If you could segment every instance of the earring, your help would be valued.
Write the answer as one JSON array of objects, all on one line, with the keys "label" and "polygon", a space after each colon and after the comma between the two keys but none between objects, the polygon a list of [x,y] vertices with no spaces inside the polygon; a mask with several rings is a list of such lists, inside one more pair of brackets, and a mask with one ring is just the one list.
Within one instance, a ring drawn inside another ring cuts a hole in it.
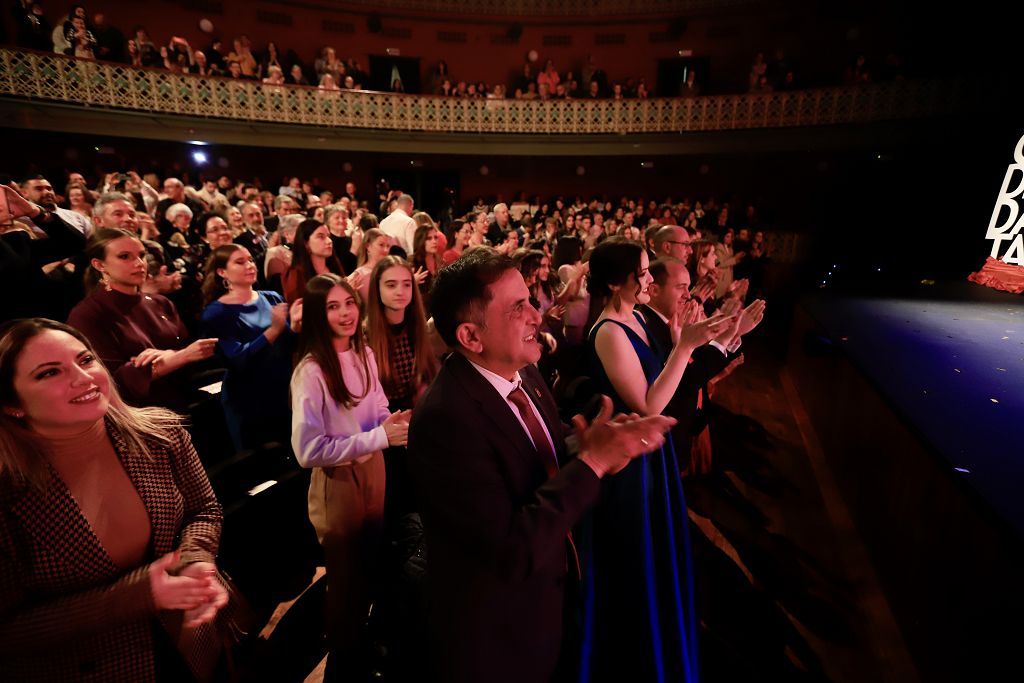
[{"label": "earring", "polygon": [[23,418],[25,415],[24,411],[18,410],[13,410],[8,413],[8,414],[13,417],[19,419]]},{"label": "earring", "polygon": [[225,290],[230,290],[230,284],[226,277],[222,279],[223,283],[223,286]]},{"label": "earring", "polygon": [[101,280],[107,292],[111,292],[112,290],[109,279],[106,273],[104,271],[102,274]]}]

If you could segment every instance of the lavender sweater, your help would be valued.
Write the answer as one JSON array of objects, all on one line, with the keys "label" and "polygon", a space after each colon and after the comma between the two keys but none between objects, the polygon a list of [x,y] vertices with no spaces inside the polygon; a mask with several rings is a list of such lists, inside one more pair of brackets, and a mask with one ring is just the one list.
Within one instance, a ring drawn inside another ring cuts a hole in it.
[{"label": "lavender sweater", "polygon": [[[375,358],[367,347],[370,387],[365,397],[353,408],[344,408],[330,396],[321,368],[310,356],[306,356],[295,369],[291,379],[292,429],[291,442],[297,459],[304,468],[331,467],[353,462],[362,462],[389,445],[382,423],[389,416],[388,401],[380,383]],[[354,350],[338,353],[344,381],[350,392],[355,395],[362,394],[366,383],[360,359]]]}]

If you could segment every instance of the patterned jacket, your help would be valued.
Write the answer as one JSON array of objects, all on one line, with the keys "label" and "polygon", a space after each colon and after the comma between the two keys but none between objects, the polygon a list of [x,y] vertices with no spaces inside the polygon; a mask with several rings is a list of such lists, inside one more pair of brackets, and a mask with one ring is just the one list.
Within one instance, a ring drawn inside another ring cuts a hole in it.
[{"label": "patterned jacket", "polygon": [[[44,489],[21,485],[0,474],[0,681],[155,681],[153,627],[159,620],[175,642],[181,625],[182,612],[158,612],[152,599],[147,565],[123,571],[112,562],[57,472],[51,468],[51,478]],[[155,443],[148,454],[132,452],[107,422],[108,433],[129,477],[137,489],[151,520],[150,562],[180,547],[182,566],[199,561],[213,562],[219,542],[222,512],[186,430],[174,428],[169,445]],[[217,647],[216,630],[205,624],[197,633],[186,659],[191,665],[208,658]]]}]

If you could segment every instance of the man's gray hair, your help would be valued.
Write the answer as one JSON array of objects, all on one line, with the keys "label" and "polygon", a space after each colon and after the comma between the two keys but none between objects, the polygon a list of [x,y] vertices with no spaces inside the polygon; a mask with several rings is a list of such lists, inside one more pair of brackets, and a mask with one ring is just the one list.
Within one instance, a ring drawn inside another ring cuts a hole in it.
[{"label": "man's gray hair", "polygon": [[98,217],[102,217],[107,206],[117,201],[125,201],[134,208],[134,202],[131,196],[121,192],[107,192],[102,194],[93,206],[93,216]]},{"label": "man's gray hair", "polygon": [[400,194],[396,200],[398,204],[407,204],[412,205],[414,204],[414,200],[412,196],[407,194]]}]

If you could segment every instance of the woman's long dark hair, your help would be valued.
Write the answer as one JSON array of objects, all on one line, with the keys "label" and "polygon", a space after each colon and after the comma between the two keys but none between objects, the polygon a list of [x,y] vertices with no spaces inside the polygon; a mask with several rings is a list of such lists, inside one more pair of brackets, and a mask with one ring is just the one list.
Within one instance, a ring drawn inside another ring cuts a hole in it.
[{"label": "woman's long dark hair", "polygon": [[587,287],[591,297],[587,327],[589,329],[613,296],[612,286],[625,285],[632,273],[638,282],[643,248],[640,243],[620,237],[616,237],[607,240],[596,246],[590,254],[588,281]]},{"label": "woman's long dark hair", "polygon": [[[412,277],[412,268],[406,260],[394,255],[384,257],[374,268],[370,276],[368,298],[365,307],[366,328],[369,345],[374,352],[382,385],[389,396],[399,393],[392,357],[392,334],[391,327],[386,318],[380,296],[380,280],[386,270],[393,267],[401,267],[407,269]],[[418,386],[428,384],[438,372],[438,364],[430,345],[426,328],[426,318],[419,288],[413,279],[412,297],[406,309],[404,323],[414,357],[414,378]]]},{"label": "woman's long dark hair", "polygon": [[578,237],[571,235],[566,235],[559,238],[555,246],[554,252],[552,256],[552,269],[557,271],[562,265],[573,265],[581,261],[583,252],[583,243]]},{"label": "woman's long dark hair", "polygon": [[[302,281],[306,282],[317,274],[310,255],[307,245],[308,240],[315,231],[324,224],[316,219],[307,219],[299,223],[292,246],[293,259],[291,267],[299,270]],[[330,272],[341,276],[345,275],[342,265],[336,254],[332,253],[330,257],[325,259],[327,268]]]},{"label": "woman's long dark hair", "polygon": [[306,362],[307,357],[321,368],[329,394],[336,402],[348,409],[355,407],[368,393],[373,380],[362,332],[361,325],[357,324],[351,340],[352,348],[361,361],[364,381],[364,392],[359,395],[353,394],[345,384],[338,355],[333,343],[335,335],[327,320],[327,296],[333,288],[340,287],[353,297],[360,309],[360,318],[364,310],[359,296],[346,279],[334,274],[316,275],[308,281],[303,297],[303,318],[298,347],[300,362]]},{"label": "woman's long dark hair", "polygon": [[213,251],[207,260],[205,267],[205,277],[202,285],[203,305],[205,306],[228,293],[228,289],[224,284],[225,278],[217,273],[218,269],[226,268],[233,253],[245,247],[233,243],[219,247]]}]

